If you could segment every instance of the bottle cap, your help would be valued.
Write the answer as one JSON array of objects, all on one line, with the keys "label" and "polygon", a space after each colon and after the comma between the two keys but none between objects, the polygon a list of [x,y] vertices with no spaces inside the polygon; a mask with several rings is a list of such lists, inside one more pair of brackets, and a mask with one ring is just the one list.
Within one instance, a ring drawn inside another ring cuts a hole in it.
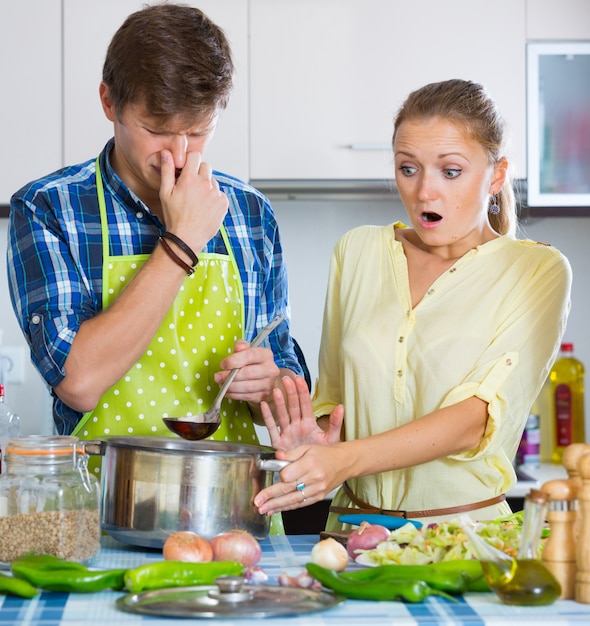
[{"label": "bottle cap", "polygon": [[567,343],[562,343],[561,346],[561,351],[564,352],[573,352],[574,347],[573,344],[574,343],[569,342]]}]

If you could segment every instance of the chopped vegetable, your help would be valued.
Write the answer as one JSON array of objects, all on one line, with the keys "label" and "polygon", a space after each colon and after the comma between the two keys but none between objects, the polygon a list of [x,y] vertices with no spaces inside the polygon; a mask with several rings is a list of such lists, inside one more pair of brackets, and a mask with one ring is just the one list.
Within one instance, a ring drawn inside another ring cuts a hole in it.
[{"label": "chopped vegetable", "polygon": [[[358,550],[357,563],[371,566],[393,564],[420,565],[445,561],[478,559],[471,549],[471,545],[458,519],[436,524],[430,524],[419,529],[409,523],[391,532],[390,536],[371,550]],[[477,526],[478,533],[490,543],[510,556],[515,557],[519,549],[522,525],[522,511],[488,522],[479,522]]]}]

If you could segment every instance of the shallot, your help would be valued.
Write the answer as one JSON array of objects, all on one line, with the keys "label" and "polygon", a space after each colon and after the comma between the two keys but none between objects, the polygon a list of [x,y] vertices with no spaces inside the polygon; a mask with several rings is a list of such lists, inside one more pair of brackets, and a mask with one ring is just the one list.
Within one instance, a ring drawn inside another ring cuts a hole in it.
[{"label": "shallot", "polygon": [[285,587],[304,588],[318,588],[322,585],[317,581],[305,570],[304,571],[295,576],[290,576],[287,572],[283,572],[279,575],[278,580],[279,586]]},{"label": "shallot", "polygon": [[188,562],[210,562],[213,558],[213,548],[209,541],[203,537],[191,531],[177,531],[168,536],[165,541],[163,547],[163,556],[165,560],[172,560]]},{"label": "shallot", "polygon": [[347,551],[350,557],[354,560],[360,554],[356,551],[363,550],[372,550],[380,543],[386,540],[390,535],[390,530],[383,526],[369,523],[364,520],[358,528],[351,532],[347,540]]},{"label": "shallot", "polygon": [[262,555],[262,551],[259,543],[255,537],[245,530],[233,530],[220,533],[210,540],[213,551],[213,559],[217,561],[237,561],[247,567],[251,567],[257,564],[260,560]]},{"label": "shallot", "polygon": [[329,537],[320,541],[314,545],[311,551],[311,558],[312,562],[325,568],[336,571],[342,571],[347,567],[349,560],[348,554],[346,548],[340,543],[332,537]]}]

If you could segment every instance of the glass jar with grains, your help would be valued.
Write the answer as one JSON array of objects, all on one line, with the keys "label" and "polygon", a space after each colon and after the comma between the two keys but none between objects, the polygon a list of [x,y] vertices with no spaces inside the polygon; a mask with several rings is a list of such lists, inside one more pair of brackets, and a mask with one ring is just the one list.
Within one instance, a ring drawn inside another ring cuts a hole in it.
[{"label": "glass jar with grains", "polygon": [[6,562],[32,551],[52,555],[72,561],[85,562],[97,554],[100,548],[100,487],[96,478],[89,473],[87,468],[88,458],[77,437],[69,436],[33,436],[10,438],[5,451],[6,470],[0,477],[0,561]]}]

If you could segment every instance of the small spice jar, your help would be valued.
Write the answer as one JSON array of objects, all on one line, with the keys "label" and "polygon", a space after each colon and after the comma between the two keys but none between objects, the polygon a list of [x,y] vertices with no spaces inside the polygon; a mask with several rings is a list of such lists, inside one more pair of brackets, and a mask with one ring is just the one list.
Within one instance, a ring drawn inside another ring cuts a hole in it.
[{"label": "small spice jar", "polygon": [[5,451],[6,470],[0,477],[0,561],[6,562],[32,551],[52,555],[72,561],[85,562],[97,554],[100,548],[100,487],[96,478],[89,473],[87,468],[88,458],[77,437],[69,436],[34,436],[10,438]]}]

